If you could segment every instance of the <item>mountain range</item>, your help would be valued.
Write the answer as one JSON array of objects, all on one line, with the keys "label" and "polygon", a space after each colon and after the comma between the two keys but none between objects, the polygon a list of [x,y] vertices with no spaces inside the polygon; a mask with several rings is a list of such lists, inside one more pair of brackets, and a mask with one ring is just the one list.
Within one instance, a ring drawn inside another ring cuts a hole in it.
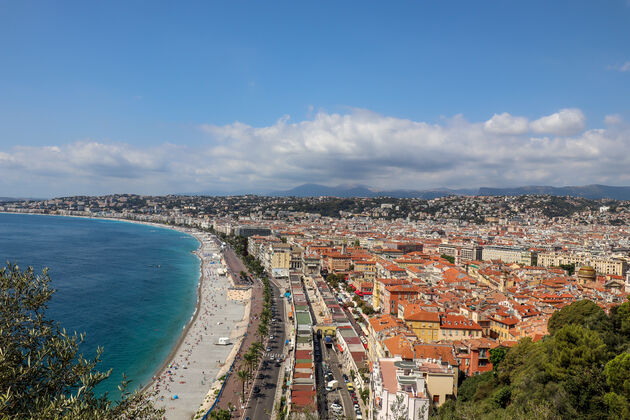
[{"label": "mountain range", "polygon": [[456,189],[442,188],[423,190],[412,190],[408,189],[386,190],[379,191],[362,185],[354,186],[339,186],[333,187],[317,184],[304,184],[288,190],[272,192],[264,195],[277,196],[312,197],[327,196],[347,198],[348,197],[380,197],[432,199],[452,195],[471,196],[475,195],[482,196],[509,196],[534,195],[572,196],[590,199],[601,199],[630,200],[630,186],[609,186],[596,184],[583,186],[566,186],[562,187],[544,186],[528,186],[505,188],[499,188],[481,187],[477,189]]}]

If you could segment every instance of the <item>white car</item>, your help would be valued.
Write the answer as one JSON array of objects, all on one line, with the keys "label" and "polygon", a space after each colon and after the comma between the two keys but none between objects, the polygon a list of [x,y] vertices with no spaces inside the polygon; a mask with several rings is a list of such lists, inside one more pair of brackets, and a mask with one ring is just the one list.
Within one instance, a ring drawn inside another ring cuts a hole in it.
[{"label": "white car", "polygon": [[343,411],[343,407],[339,404],[338,403],[334,403],[331,405],[331,409],[335,412],[339,412]]}]

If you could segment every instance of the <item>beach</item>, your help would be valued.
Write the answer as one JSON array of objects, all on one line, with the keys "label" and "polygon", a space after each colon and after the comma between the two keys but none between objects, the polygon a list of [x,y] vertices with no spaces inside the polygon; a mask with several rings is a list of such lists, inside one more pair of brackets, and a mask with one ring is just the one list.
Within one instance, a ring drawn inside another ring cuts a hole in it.
[{"label": "beach", "polygon": [[[198,299],[195,313],[183,332],[181,337],[167,359],[143,391],[149,393],[156,402],[156,406],[166,408],[166,419],[191,419],[198,413],[204,414],[214,401],[214,390],[220,386],[218,378],[226,373],[230,366],[247,325],[249,316],[248,304],[250,295],[247,290],[234,290],[230,277],[218,275],[219,269],[223,267],[220,251],[210,234],[204,234],[192,229],[178,228],[182,232],[195,236],[200,241],[200,247],[196,253],[201,260],[201,275],[198,290]],[[219,345],[219,338],[229,338],[229,345]]]}]

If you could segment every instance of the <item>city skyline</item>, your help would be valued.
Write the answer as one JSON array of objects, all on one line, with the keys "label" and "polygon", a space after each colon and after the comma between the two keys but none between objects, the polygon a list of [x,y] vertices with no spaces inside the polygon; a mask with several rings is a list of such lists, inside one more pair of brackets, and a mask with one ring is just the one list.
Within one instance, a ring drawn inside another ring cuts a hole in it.
[{"label": "city skyline", "polygon": [[621,0],[602,4],[587,2],[530,3],[526,5],[412,4],[370,6],[360,2],[341,5],[208,5],[191,3],[182,8],[116,3],[98,6],[67,2],[55,6],[36,3],[7,4],[0,21],[5,63],[0,72],[0,195],[41,197],[129,192],[139,194],[261,192],[288,189],[301,184],[363,184],[378,189],[406,189],[500,187],[530,185],[630,185],[630,110],[626,99],[630,90],[630,52],[626,44],[630,4]]}]

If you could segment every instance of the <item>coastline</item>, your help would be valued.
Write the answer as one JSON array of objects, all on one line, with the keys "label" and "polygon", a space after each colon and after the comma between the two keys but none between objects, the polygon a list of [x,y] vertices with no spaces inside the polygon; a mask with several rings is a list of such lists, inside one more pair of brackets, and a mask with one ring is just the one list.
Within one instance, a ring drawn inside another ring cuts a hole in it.
[{"label": "coastline", "polygon": [[[46,214],[40,213],[28,213],[10,212],[2,211],[0,214],[12,214],[21,215],[44,216],[62,217],[86,219],[115,221],[149,226],[173,230],[186,234],[196,239],[198,243],[197,249],[192,252],[200,260],[199,276],[196,293],[197,297],[193,314],[184,327],[173,347],[159,367],[155,369],[151,377],[154,377],[168,366],[176,354],[181,345],[184,341],[192,325],[197,317],[201,307],[200,291],[204,277],[203,273],[204,263],[204,258],[200,255],[203,244],[200,238],[193,232],[187,232],[184,228],[157,223],[132,220],[118,218],[98,217],[71,215]],[[139,392],[144,393],[155,382],[152,380],[144,385],[140,384]]]},{"label": "coastline", "polygon": [[[239,293],[228,276],[219,276],[221,254],[213,236],[199,231],[199,239],[203,243],[199,253],[203,261],[202,268],[202,278],[199,289],[199,305],[195,315],[178,341],[177,347],[170,354],[170,358],[166,360],[158,374],[153,376],[152,381],[144,390],[155,401],[156,405],[167,409],[166,417],[170,419],[188,419],[200,413],[199,407],[205,407],[212,395],[212,390],[220,374],[230,367],[236,353],[233,348],[238,346],[244,330],[240,324],[249,322],[246,309],[249,295],[243,290]],[[229,338],[230,345],[220,345],[220,340],[223,336]],[[184,230],[185,233],[196,232]]]},{"label": "coastline", "polygon": [[[199,241],[199,248],[193,252],[200,260],[200,277],[197,286],[197,300],[193,314],[183,329],[177,341],[162,363],[153,373],[151,377],[153,378],[163,371],[173,360],[188,334],[191,327],[197,318],[201,308],[201,302],[200,293],[203,280],[204,282],[203,270],[204,260],[199,254],[202,247],[202,244],[196,236],[192,235]],[[140,393],[144,393],[154,384],[155,380],[152,379],[151,381],[144,385],[139,390]]]},{"label": "coastline", "polygon": [[[209,287],[210,275],[211,271],[209,266],[218,267],[220,264],[210,264],[210,258],[204,255],[205,247],[216,244],[215,236],[192,227],[182,227],[153,222],[123,219],[112,217],[96,217],[73,215],[62,215],[35,213],[1,212],[7,214],[67,217],[104,220],[145,225],[153,227],[174,230],[193,237],[197,240],[199,245],[196,250],[191,252],[199,259],[199,276],[196,293],[197,297],[193,313],[187,322],[170,351],[161,364],[153,371],[149,381],[145,384],[140,384],[136,390],[141,393],[148,393],[150,398],[156,398],[158,394],[159,383],[170,367],[176,364],[176,358],[186,351],[185,346],[193,340],[193,327],[197,322],[203,310],[207,311],[213,303],[203,299],[208,296],[202,292]],[[250,305],[248,298],[236,299],[230,299],[227,294],[221,304],[226,307],[229,305],[238,310],[242,307],[241,316],[231,322],[235,328],[231,330],[229,336],[234,345],[224,357],[217,373],[205,383],[205,369],[204,378],[200,385],[194,385],[194,392],[201,396],[192,408],[188,406],[185,414],[180,410],[167,411],[166,418],[189,418],[201,409],[205,413],[214,400],[213,390],[219,382],[218,378],[225,373],[236,356],[242,336],[242,332],[246,331],[249,320]],[[225,278],[227,289],[235,286],[232,278],[228,274]],[[207,350],[214,353],[228,349],[222,346],[217,346]],[[222,253],[214,246],[216,253],[222,258]],[[179,397],[174,400],[165,400],[170,402],[177,401]],[[157,405],[164,400],[156,400]],[[200,364],[205,360],[201,357]],[[216,271],[213,275],[216,281]]]}]

